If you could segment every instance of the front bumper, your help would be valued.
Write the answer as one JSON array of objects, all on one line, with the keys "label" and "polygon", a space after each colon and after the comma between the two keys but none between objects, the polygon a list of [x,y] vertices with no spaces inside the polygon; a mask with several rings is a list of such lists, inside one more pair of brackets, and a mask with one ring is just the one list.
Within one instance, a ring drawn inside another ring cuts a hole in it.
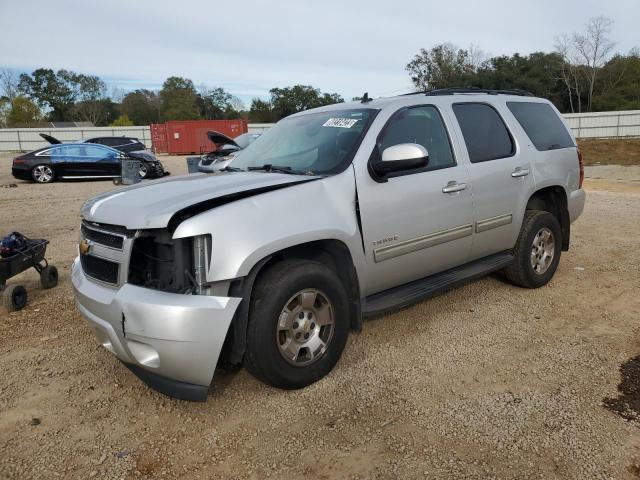
[{"label": "front bumper", "polygon": [[89,279],[83,272],[78,258],[75,259],[72,270],[72,282],[78,308],[101,344],[125,363],[148,384],[163,393],[182,398],[205,400],[201,395],[188,395],[189,391],[206,392],[211,382],[222,346],[227,332],[241,298],[174,294],[126,284],[119,288],[110,287]]}]

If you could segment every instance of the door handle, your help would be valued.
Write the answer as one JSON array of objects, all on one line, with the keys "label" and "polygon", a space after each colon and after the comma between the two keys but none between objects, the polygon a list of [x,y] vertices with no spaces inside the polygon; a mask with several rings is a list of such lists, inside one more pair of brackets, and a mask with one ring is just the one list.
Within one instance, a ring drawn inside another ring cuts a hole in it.
[{"label": "door handle", "polygon": [[446,186],[442,188],[442,192],[445,193],[453,193],[461,191],[466,189],[467,187],[466,183],[461,183],[459,184],[455,181],[450,181]]},{"label": "door handle", "polygon": [[530,170],[526,168],[518,167],[511,173],[511,177],[517,178],[527,176],[530,172]]}]

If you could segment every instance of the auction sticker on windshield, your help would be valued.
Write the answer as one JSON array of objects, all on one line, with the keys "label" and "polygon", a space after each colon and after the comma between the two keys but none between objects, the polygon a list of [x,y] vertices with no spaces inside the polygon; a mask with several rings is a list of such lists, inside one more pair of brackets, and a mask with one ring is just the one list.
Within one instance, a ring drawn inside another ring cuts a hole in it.
[{"label": "auction sticker on windshield", "polygon": [[327,127],[350,128],[358,122],[358,119],[342,118],[330,118],[321,126]]}]

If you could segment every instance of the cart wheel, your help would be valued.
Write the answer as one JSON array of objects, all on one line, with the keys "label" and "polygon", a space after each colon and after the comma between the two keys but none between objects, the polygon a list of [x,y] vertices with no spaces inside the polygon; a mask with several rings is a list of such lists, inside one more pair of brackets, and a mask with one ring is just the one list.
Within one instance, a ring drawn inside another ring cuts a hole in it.
[{"label": "cart wheel", "polygon": [[43,289],[49,289],[55,287],[58,283],[58,272],[56,267],[49,265],[41,270],[40,277],[41,285]]},{"label": "cart wheel", "polygon": [[113,184],[116,185],[121,185],[122,183],[122,179],[120,178],[114,178],[113,180]]},{"label": "cart wheel", "polygon": [[4,290],[3,295],[3,304],[6,309],[11,312],[20,310],[26,306],[27,302],[27,291],[23,286],[19,285],[11,285]]}]

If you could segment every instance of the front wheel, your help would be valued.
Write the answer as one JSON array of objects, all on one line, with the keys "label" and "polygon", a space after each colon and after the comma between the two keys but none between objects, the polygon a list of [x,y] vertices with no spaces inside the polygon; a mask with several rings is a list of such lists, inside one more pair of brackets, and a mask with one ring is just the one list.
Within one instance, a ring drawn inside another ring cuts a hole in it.
[{"label": "front wheel", "polygon": [[143,179],[147,177],[149,173],[149,167],[146,163],[142,162],[140,163],[139,174],[140,178]]},{"label": "front wheel", "polygon": [[51,183],[54,179],[55,175],[52,168],[48,165],[38,165],[32,169],[32,177],[35,182],[43,184],[47,183]]},{"label": "front wheel", "polygon": [[515,261],[503,271],[510,282],[516,285],[527,288],[537,288],[549,282],[553,276],[559,264],[562,244],[562,235],[559,223],[555,216],[548,212],[536,210],[526,210],[520,233],[514,251]]},{"label": "front wheel", "polygon": [[330,268],[318,262],[294,259],[283,261],[271,267],[258,279],[252,295],[247,336],[247,350],[245,356],[245,366],[255,377],[271,385],[286,389],[302,388],[320,379],[329,373],[340,358],[346,344],[350,322],[347,296],[339,278]]}]

